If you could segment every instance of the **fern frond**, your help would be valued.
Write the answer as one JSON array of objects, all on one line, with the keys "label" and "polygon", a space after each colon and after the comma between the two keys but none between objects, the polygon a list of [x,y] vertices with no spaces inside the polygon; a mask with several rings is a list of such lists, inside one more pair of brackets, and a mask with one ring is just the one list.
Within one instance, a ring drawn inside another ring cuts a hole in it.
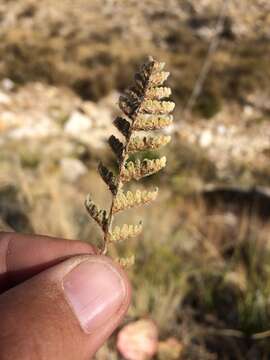
[{"label": "fern frond", "polygon": [[133,129],[136,131],[141,131],[158,130],[163,129],[163,128],[171,125],[173,121],[173,116],[168,114],[162,115],[139,114],[136,118],[133,125]]},{"label": "fern frond", "polygon": [[121,181],[124,183],[128,182],[133,179],[138,180],[144,177],[149,176],[159,171],[166,166],[166,157],[164,156],[161,158],[151,160],[149,159],[145,159],[142,161],[138,159],[135,162],[131,161],[127,162],[127,163],[121,174]]},{"label": "fern frond", "polygon": [[170,74],[169,72],[162,71],[158,71],[158,70],[152,74],[149,80],[150,86],[159,86],[163,85],[163,84],[168,78]]},{"label": "fern frond", "polygon": [[119,192],[115,198],[113,206],[113,213],[114,213],[130,208],[137,206],[143,205],[153,201],[156,199],[158,192],[158,188],[156,188],[156,189],[152,191],[148,191],[144,190],[145,191],[137,190],[136,191],[136,192],[127,191],[125,194],[123,191]]},{"label": "fern frond", "polygon": [[142,103],[141,110],[141,111],[150,114],[167,114],[171,113],[174,109],[175,105],[175,103],[170,101],[148,100],[146,100]]},{"label": "fern frond", "polygon": [[124,146],[122,142],[117,138],[113,135],[111,135],[108,141],[109,144],[116,156],[118,160],[121,160],[123,154],[124,148]]},{"label": "fern frond", "polygon": [[150,87],[146,92],[146,98],[154,100],[154,99],[159,100],[163,99],[168,98],[171,96],[171,89],[168,87]]},{"label": "fern frond", "polygon": [[125,91],[124,93],[126,97],[135,103],[139,104],[141,101],[144,94],[143,93],[139,88],[135,86],[132,86],[126,90]]},{"label": "fern frond", "polygon": [[109,188],[114,196],[117,192],[117,182],[116,178],[112,172],[106,167],[101,163],[100,162],[98,169],[100,175],[103,180]]},{"label": "fern frond", "polygon": [[98,207],[93,201],[90,196],[90,194],[89,193],[85,201],[85,206],[89,214],[98,224],[103,230],[105,230],[107,226],[108,220],[108,218],[106,210],[100,209]]},{"label": "fern frond", "polygon": [[129,143],[128,150],[130,152],[134,152],[148,150],[146,149],[152,150],[156,150],[163,146],[167,145],[170,142],[171,138],[170,136],[158,135],[160,136],[146,136],[142,137],[138,136],[132,137]]},{"label": "fern frond", "polygon": [[142,226],[141,224],[137,225],[132,225],[124,224],[122,227],[116,226],[109,236],[109,241],[112,242],[118,242],[123,241],[129,238],[134,237],[138,235],[142,232]]},{"label": "fern frond", "polygon": [[129,134],[130,126],[130,122],[125,119],[121,117],[117,117],[113,122],[116,128],[127,138]]},{"label": "fern frond", "polygon": [[[127,225],[113,227],[114,215],[120,211],[137,206],[146,204],[156,199],[158,190],[150,191],[143,190],[129,191],[125,192],[123,188],[125,184],[133,179],[138,180],[146,176],[152,175],[166,166],[166,157],[151,160],[149,159],[130,161],[128,160],[131,153],[148,150],[155,150],[167,144],[170,140],[170,136],[158,135],[157,136],[146,134],[143,136],[136,135],[136,131],[149,131],[162,129],[172,124],[173,117],[170,113],[173,111],[175,104],[169,100],[171,93],[171,89],[163,85],[169,76],[169,72],[164,71],[165,63],[155,61],[152,57],[142,66],[137,74],[135,74],[134,84],[126,90],[119,99],[119,107],[123,113],[123,117],[117,117],[114,121],[115,126],[125,138],[123,142],[113,135],[108,140],[109,144],[116,156],[118,161],[118,171],[116,175],[101,163],[99,166],[99,172],[102,178],[109,188],[112,194],[112,201],[108,213],[104,210],[99,209],[88,195],[85,205],[91,217],[102,227],[104,234],[104,240],[102,249],[100,249],[100,253],[107,254],[108,245],[138,235],[142,229],[142,225]],[[129,265],[134,261],[133,257],[126,259],[120,259],[119,262],[123,267]]]},{"label": "fern frond", "polygon": [[164,72],[163,69],[165,65],[165,63],[160,63],[156,62],[152,59],[150,59],[148,63],[147,63],[142,66],[141,71],[136,74],[135,75],[135,80],[137,87],[143,91],[144,91],[146,87],[155,86],[161,86],[167,79],[170,74],[169,72]]},{"label": "fern frond", "polygon": [[123,113],[129,117],[131,117],[136,111],[140,103],[127,95],[122,95],[124,96],[120,96],[119,101],[119,106]]},{"label": "fern frond", "polygon": [[166,64],[164,63],[166,62],[158,62],[153,59],[154,58],[150,56],[149,59],[149,61],[152,67],[153,72],[159,72],[163,71]]}]

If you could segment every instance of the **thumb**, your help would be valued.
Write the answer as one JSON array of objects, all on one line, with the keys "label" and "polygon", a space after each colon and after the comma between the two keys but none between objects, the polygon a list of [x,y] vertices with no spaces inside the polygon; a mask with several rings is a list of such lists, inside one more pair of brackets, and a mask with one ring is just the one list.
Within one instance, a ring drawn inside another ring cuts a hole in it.
[{"label": "thumb", "polygon": [[10,359],[14,360],[35,359],[77,359],[81,360],[90,358],[110,335],[120,322],[128,307],[130,300],[130,289],[128,281],[123,271],[106,257],[85,255],[74,257],[46,270],[5,293],[0,296],[0,356],[2,360]]}]

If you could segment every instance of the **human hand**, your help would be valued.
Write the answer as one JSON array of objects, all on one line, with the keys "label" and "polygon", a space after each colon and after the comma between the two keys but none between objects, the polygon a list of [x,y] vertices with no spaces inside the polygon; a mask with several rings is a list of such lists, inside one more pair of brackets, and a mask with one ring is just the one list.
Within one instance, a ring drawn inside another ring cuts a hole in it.
[{"label": "human hand", "polygon": [[0,233],[0,360],[35,359],[82,360],[91,358],[119,324],[129,305],[131,292],[128,280],[123,271],[108,258],[103,256],[97,256],[93,247],[88,244],[77,241],[70,241],[42,236],[34,236],[11,233]]}]

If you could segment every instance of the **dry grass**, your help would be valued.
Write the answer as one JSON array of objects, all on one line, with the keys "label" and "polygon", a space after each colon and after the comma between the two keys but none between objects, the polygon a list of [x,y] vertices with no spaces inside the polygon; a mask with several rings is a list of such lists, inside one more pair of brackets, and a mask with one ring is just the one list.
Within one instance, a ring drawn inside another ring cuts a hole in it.
[{"label": "dry grass", "polygon": [[[137,261],[129,273],[134,289],[133,302],[126,321],[147,316],[153,318],[158,325],[161,340],[171,335],[178,337],[184,344],[184,359],[198,358],[203,359],[235,359],[252,358],[250,354],[258,354],[259,358],[270,355],[267,340],[270,317],[269,298],[270,293],[269,268],[270,249],[269,245],[269,224],[259,219],[256,214],[246,213],[245,209],[240,213],[234,213],[221,207],[209,210],[201,198],[191,200],[163,188],[159,199],[153,206],[142,209],[138,212],[130,210],[121,217],[121,222],[138,220],[138,216],[145,218],[145,233],[138,239],[134,239],[119,249],[118,255],[125,256],[131,253],[137,254]],[[23,204],[34,232],[69,238],[79,238],[86,241],[96,242],[99,234],[95,225],[90,222],[82,206],[85,194],[91,188],[101,203],[106,204],[104,186],[91,169],[75,186],[63,180],[58,165],[48,163],[34,169],[24,168],[14,164],[5,168],[6,177],[1,179],[1,184],[12,183],[19,191],[18,203]],[[119,358],[114,349],[114,338],[101,351],[97,358]],[[162,177],[157,179],[162,183]]]},{"label": "dry grass", "polygon": [[[6,1],[2,6],[5,26],[0,27],[1,40],[0,51],[1,58],[0,67],[0,77],[9,77],[17,83],[24,83],[37,80],[71,87],[84,98],[96,100],[113,89],[123,90],[127,86],[134,71],[147,54],[151,54],[156,58],[165,60],[172,73],[171,85],[174,90],[174,96],[178,103],[184,105],[189,97],[206,56],[209,44],[208,40],[198,35],[196,25],[191,25],[196,19],[189,13],[190,19],[184,21],[181,14],[188,7],[192,8],[192,1],[171,1],[165,4],[160,1],[148,1],[138,4],[132,1],[108,1],[90,1],[78,0],[71,5],[70,0],[58,2],[47,0],[38,5],[31,0],[14,2]],[[253,39],[252,21],[247,26],[252,37],[240,39],[224,35],[219,49],[215,55],[212,70],[208,77],[203,92],[199,98],[194,110],[205,117],[211,117],[219,111],[224,100],[241,103],[246,100],[247,95],[257,89],[269,91],[269,71],[268,60],[270,51],[269,42],[261,36],[260,41]],[[210,13],[198,16],[198,24],[206,20],[206,25],[212,27],[215,23],[219,6],[214,6]],[[237,18],[237,6],[233,5],[232,19]],[[254,24],[259,15],[254,13]],[[263,29],[263,27],[258,27],[256,32]],[[227,26],[230,32],[230,20]],[[245,14],[241,13],[243,19]]]}]

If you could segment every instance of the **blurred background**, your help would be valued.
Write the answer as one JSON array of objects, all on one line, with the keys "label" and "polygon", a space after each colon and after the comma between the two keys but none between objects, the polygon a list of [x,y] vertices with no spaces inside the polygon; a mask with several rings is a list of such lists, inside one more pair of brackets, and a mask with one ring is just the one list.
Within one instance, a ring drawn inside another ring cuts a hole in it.
[{"label": "blurred background", "polygon": [[[116,166],[105,140],[115,131],[111,122],[119,112],[117,104],[119,94],[131,83],[134,72],[148,55],[166,63],[171,75],[169,82],[176,105],[174,127],[170,130],[174,140],[165,150],[169,165],[163,172],[144,181],[147,187],[157,183],[160,188],[158,200],[151,206],[128,212],[119,220],[133,223],[144,218],[144,232],[139,238],[133,239],[119,248],[120,255],[136,254],[136,263],[128,272],[134,288],[132,305],[123,326],[98,353],[96,359],[158,360],[195,359],[270,359],[270,105],[270,4],[268,0],[60,0],[0,0],[0,208],[1,228],[83,240],[98,244],[101,234],[86,212],[83,203],[87,193],[91,192],[99,204],[106,206],[110,195],[96,173],[97,162],[102,159],[107,165]],[[157,153],[146,154],[155,158]]]}]

